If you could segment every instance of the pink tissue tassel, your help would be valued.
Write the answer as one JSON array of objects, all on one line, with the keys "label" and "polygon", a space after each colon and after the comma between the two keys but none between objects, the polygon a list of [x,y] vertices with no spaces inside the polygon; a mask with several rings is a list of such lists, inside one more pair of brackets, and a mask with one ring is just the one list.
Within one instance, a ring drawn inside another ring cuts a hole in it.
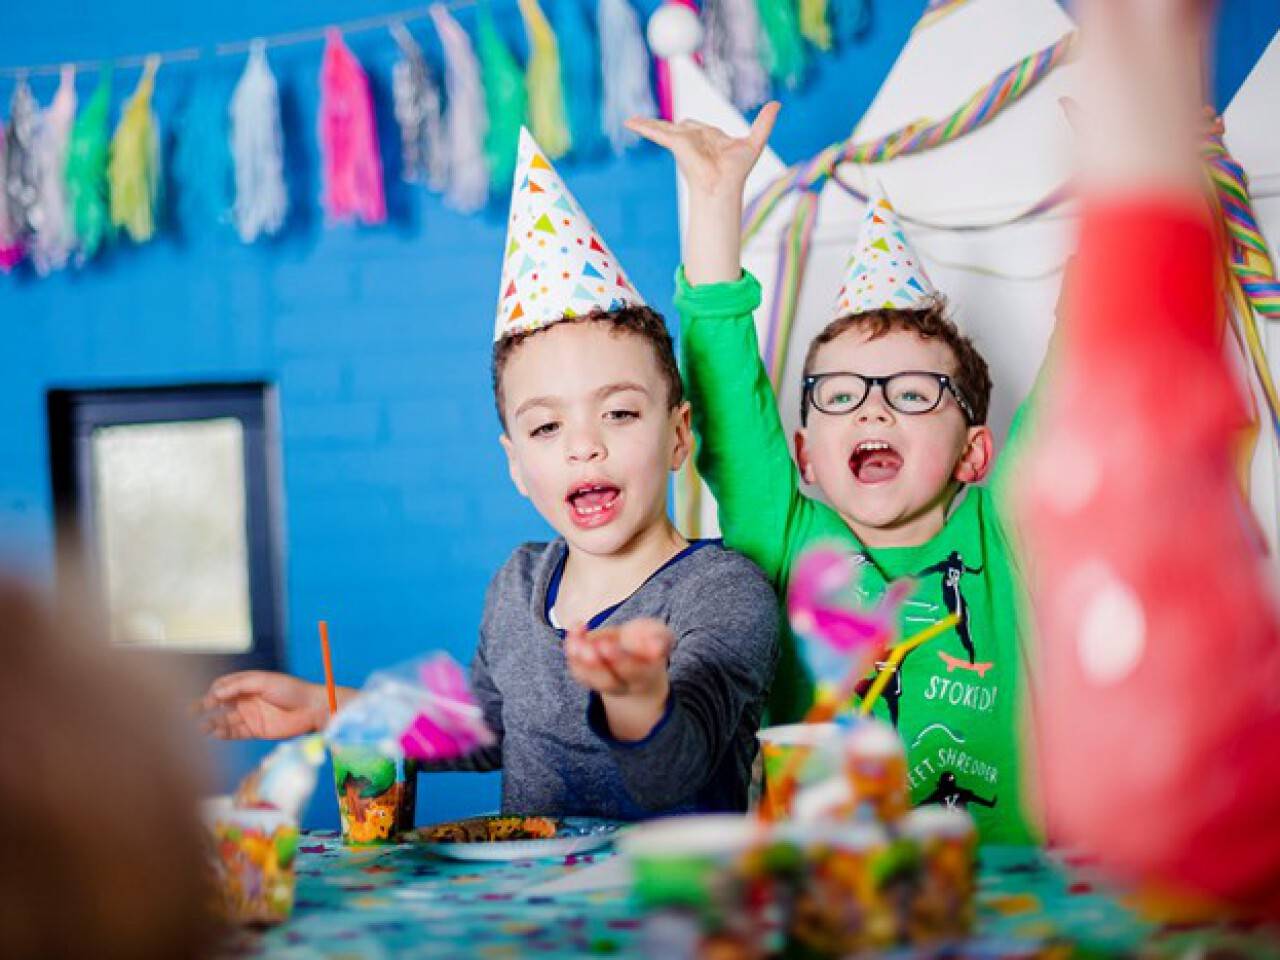
[{"label": "pink tissue tassel", "polygon": [[329,29],[321,72],[321,104],[319,114],[319,132],[324,174],[324,205],[330,222],[346,222],[356,217],[366,224],[383,223],[386,218],[382,168],[376,133],[374,113],[366,74],[345,44],[339,30]]},{"label": "pink tissue tassel", "polygon": [[1154,186],[1150,196],[1128,200],[1084,198],[1079,259],[1068,282],[1067,314],[1026,459],[1014,473],[1021,487],[1018,511],[1038,628],[1037,756],[1050,836],[1155,892],[1181,894],[1280,920],[1280,624],[1275,577],[1237,480],[1234,454],[1247,419],[1239,384],[1224,361],[1214,231],[1202,200],[1162,196]]}]

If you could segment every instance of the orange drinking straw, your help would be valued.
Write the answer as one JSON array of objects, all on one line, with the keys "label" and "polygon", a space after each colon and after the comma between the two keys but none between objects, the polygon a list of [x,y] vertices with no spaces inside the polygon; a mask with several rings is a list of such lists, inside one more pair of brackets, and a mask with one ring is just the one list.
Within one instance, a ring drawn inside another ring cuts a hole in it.
[{"label": "orange drinking straw", "polygon": [[322,650],[329,710],[331,716],[337,712],[336,686],[334,682],[327,621],[321,619],[318,623]]}]

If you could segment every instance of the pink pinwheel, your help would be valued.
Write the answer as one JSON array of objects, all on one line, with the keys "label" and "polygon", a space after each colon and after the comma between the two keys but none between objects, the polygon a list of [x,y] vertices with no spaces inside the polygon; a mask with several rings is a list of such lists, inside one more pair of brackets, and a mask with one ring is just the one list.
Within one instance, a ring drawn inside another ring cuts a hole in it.
[{"label": "pink pinwheel", "polygon": [[907,579],[892,582],[873,607],[860,603],[857,588],[858,560],[848,550],[835,547],[819,547],[805,553],[800,559],[792,576],[788,597],[788,613],[792,627],[803,642],[802,653],[822,693],[829,695],[848,688],[843,700],[896,636],[899,610],[914,589],[914,581]]},{"label": "pink pinwheel", "polygon": [[472,697],[466,677],[456,662],[446,656],[436,656],[422,664],[419,672],[422,686],[431,699],[422,703],[422,709],[399,739],[407,758],[422,760],[441,760],[467,755],[480,747],[492,744],[495,739],[483,720],[482,710]]},{"label": "pink pinwheel", "polygon": [[325,733],[330,745],[363,746],[377,750],[389,756],[414,760],[438,761],[464,756],[497,741],[484,720],[484,712],[471,693],[466,675],[461,667],[443,652],[372,674],[358,695],[338,710]]}]

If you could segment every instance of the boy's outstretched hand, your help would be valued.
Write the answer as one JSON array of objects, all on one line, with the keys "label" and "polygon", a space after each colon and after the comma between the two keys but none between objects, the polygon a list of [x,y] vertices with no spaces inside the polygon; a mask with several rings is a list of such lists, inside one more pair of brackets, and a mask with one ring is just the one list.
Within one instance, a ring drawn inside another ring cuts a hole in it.
[{"label": "boy's outstretched hand", "polygon": [[738,280],[740,273],[740,239],[743,192],[747,178],[763,150],[773,129],[780,106],[775,100],[760,109],[746,137],[732,137],[715,127],[694,120],[686,120],[675,123],[649,118],[632,118],[626,122],[629,129],[671,151],[689,188],[689,220],[684,253],[686,278],[694,285]]},{"label": "boy's outstretched hand", "polygon": [[570,673],[579,684],[600,694],[607,714],[611,733],[619,740],[640,740],[649,734],[664,712],[669,692],[667,669],[674,638],[669,628],[658,620],[643,619],[590,632],[582,623],[566,631],[565,652]]},{"label": "boy's outstretched hand", "polygon": [[205,696],[196,703],[195,708],[204,732],[220,739],[285,739],[320,730],[327,721],[327,697],[323,687],[286,674],[266,671],[244,671],[225,675],[214,680]]}]

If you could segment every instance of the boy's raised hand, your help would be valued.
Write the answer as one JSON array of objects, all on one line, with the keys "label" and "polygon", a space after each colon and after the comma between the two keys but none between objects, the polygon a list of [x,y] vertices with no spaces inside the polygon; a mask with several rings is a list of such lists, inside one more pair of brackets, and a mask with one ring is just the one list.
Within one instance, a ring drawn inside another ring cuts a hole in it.
[{"label": "boy's raised hand", "polygon": [[739,200],[747,178],[764,148],[772,131],[781,104],[772,100],[760,109],[746,137],[732,137],[716,127],[693,120],[685,120],[675,123],[657,119],[634,117],[625,122],[630,130],[671,151],[691,190],[696,194],[711,197],[729,194]]},{"label": "boy's raised hand", "polygon": [[320,730],[327,721],[326,694],[323,687],[286,674],[266,671],[244,671],[225,675],[214,680],[206,694],[195,706],[204,732],[220,739],[285,739]]},{"label": "boy's raised hand", "polygon": [[646,736],[661,717],[669,694],[668,662],[675,640],[668,626],[658,620],[642,619],[589,632],[582,623],[566,631],[565,652],[570,672],[577,682],[601,695],[612,733],[622,740],[638,740]]},{"label": "boy's raised hand", "polygon": [[741,276],[740,253],[741,217],[745,183],[766,144],[773,129],[780,105],[775,100],[762,107],[745,137],[732,137],[717,128],[697,121],[685,120],[677,123],[645,118],[633,118],[627,121],[629,129],[671,151],[689,188],[689,218],[685,238],[684,264],[686,279],[693,285],[735,281]]}]

